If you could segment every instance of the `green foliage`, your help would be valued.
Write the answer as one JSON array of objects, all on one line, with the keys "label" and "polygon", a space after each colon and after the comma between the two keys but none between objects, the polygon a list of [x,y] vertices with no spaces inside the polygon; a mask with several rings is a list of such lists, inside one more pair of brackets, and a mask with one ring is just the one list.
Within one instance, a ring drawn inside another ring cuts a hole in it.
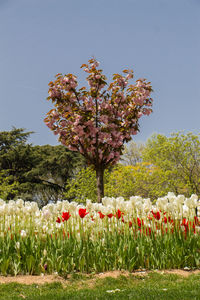
[{"label": "green foliage", "polygon": [[118,165],[113,171],[110,175],[107,183],[105,187],[105,192],[106,196],[115,197],[122,196],[126,198],[128,198],[131,196],[135,195],[135,189],[133,184],[134,182],[134,176],[133,172],[134,168],[133,166],[126,166]]},{"label": "green foliage", "polygon": [[56,201],[61,198],[64,191],[67,179],[71,178],[85,163],[81,155],[68,150],[63,146],[52,146],[48,145],[40,146],[34,146],[26,142],[31,132],[24,132],[24,129],[18,129],[14,128],[10,131],[0,132],[0,168],[1,172],[0,177],[1,186],[0,190],[0,194],[3,199],[13,199],[21,196],[25,200],[34,200],[38,201],[42,204],[46,204],[49,200]]},{"label": "green foliage", "polygon": [[[105,171],[105,196],[113,197],[117,197],[121,196],[125,198],[125,199],[129,199],[131,196],[138,195],[144,198],[149,198],[154,199],[160,196],[164,196],[168,191],[166,182],[162,172],[159,167],[155,167],[148,163],[139,163],[134,166],[125,166],[118,164],[116,167],[109,171]],[[71,200],[75,200],[84,203],[86,199],[90,199],[95,202],[97,201],[96,175],[94,170],[90,167],[85,169],[81,169],[73,179],[68,181],[68,183],[66,187],[67,191],[64,195],[66,199]]]},{"label": "green foliage", "polygon": [[119,165],[111,172],[107,183],[105,187],[105,195],[115,197],[121,196],[128,200],[132,196],[136,195],[140,196],[144,198],[149,198],[154,199],[160,196],[166,195],[166,183],[161,170],[157,167],[155,167],[148,163],[138,163],[134,166],[127,166]]},{"label": "green foliage", "polygon": [[[53,146],[49,145],[35,146],[27,143],[27,139],[32,132],[26,132],[22,129],[13,128],[11,131],[0,132],[0,197],[4,199],[12,199],[20,197],[26,200],[36,200],[42,205],[46,204],[49,200],[55,202],[59,199],[75,200],[79,202],[84,202],[87,198],[97,202],[97,188],[95,171],[90,168],[86,168],[86,163],[82,156],[75,152],[69,151],[63,146]],[[126,146],[122,158],[123,165],[118,164],[115,168],[106,171],[104,177],[105,195],[115,197],[122,196],[126,199],[134,195],[139,195],[145,198],[151,198],[152,200],[158,197],[166,195],[169,191],[179,194],[183,194],[189,196],[193,193],[200,195],[200,145],[199,136],[192,133],[183,134],[178,132],[173,134],[169,137],[160,134],[154,135],[148,140],[145,146],[140,144],[132,143]]]},{"label": "green foliage", "polygon": [[34,165],[33,159],[32,158],[31,145],[27,145],[26,142],[31,132],[24,132],[24,129],[21,128],[19,129],[14,128],[10,131],[0,132],[0,161],[1,179],[7,187],[6,190],[7,191],[4,195],[4,199],[10,199],[20,195],[20,194],[25,192],[31,187],[26,184],[28,181],[26,177],[26,172],[30,170]]},{"label": "green foliage", "polygon": [[[51,274],[55,272],[59,274],[64,275],[75,272],[103,272],[115,270],[127,270],[131,272],[140,268],[144,268],[149,270],[156,269],[191,268],[200,268],[200,253],[198,250],[200,246],[200,237],[192,232],[188,232],[187,237],[180,230],[180,223],[177,224],[173,232],[161,234],[152,231],[150,235],[136,233],[136,227],[130,229],[128,223],[119,222],[112,224],[111,230],[106,228],[98,233],[98,238],[94,238],[91,230],[80,231],[80,235],[76,230],[68,236],[63,236],[63,228],[55,233],[49,234],[34,235],[32,229],[27,230],[27,237],[21,237],[18,232],[9,231],[4,236],[0,235],[0,274],[5,275],[11,275],[26,274],[37,275],[42,273]],[[145,232],[148,227],[143,227]],[[100,225],[103,221],[99,220]]]},{"label": "green foliage", "polygon": [[72,180],[68,180],[67,185],[66,187],[67,191],[64,195],[66,199],[71,200],[75,200],[83,203],[87,200],[85,199],[90,199],[94,201],[95,203],[97,200],[97,193],[96,176],[95,171],[90,167],[86,168],[84,168],[80,170]]},{"label": "green foliage", "polygon": [[[82,168],[71,181],[71,179],[68,180],[66,187],[67,192],[65,193],[64,194],[65,198],[69,200],[74,200],[83,203],[87,200],[85,199],[90,199],[94,202],[97,202],[97,191],[96,172],[90,167],[86,167],[88,168]],[[108,170],[105,170],[104,176],[104,180],[105,184],[106,184],[109,172]]]},{"label": "green foliage", "polygon": [[25,145],[28,138],[32,132],[24,132],[24,129],[22,128],[18,128],[13,127],[11,131],[4,131],[0,132],[0,148],[1,154],[6,153],[7,153],[8,149],[12,148],[10,147],[15,147],[19,145]]},{"label": "green foliage", "polygon": [[85,166],[85,162],[81,155],[68,150],[63,146],[55,146],[46,145],[42,146],[34,146],[32,150],[35,156],[36,163],[34,167],[28,174],[33,180],[36,184],[35,188],[35,192],[39,198],[43,199],[43,204],[47,203],[49,200],[56,201],[63,198],[66,191],[65,187],[67,180],[72,179],[74,175],[81,167]]},{"label": "green foliage", "polygon": [[162,176],[167,183],[167,187],[169,190],[178,194],[184,194],[189,196],[193,193],[200,195],[200,179],[199,175],[200,171],[200,145],[199,136],[192,133],[185,134],[178,132],[179,133],[174,133],[169,137],[160,134],[154,135],[147,141],[145,148],[143,152],[143,160],[148,162],[155,166],[159,167],[162,172]]},{"label": "green foliage", "polygon": [[17,193],[18,191],[18,189],[19,183],[15,181],[11,184],[10,185],[11,176],[6,177],[5,173],[6,172],[2,171],[0,173],[0,198],[5,199],[12,193]]}]

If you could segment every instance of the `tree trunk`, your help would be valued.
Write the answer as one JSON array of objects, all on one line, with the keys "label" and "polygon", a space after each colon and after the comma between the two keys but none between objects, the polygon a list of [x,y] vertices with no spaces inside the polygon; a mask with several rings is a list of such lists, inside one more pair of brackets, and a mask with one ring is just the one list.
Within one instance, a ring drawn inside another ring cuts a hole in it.
[{"label": "tree trunk", "polygon": [[97,169],[96,167],[96,174],[97,184],[97,188],[98,202],[101,203],[102,201],[103,196],[104,198],[104,179],[103,181],[104,174],[104,170],[100,165]]}]

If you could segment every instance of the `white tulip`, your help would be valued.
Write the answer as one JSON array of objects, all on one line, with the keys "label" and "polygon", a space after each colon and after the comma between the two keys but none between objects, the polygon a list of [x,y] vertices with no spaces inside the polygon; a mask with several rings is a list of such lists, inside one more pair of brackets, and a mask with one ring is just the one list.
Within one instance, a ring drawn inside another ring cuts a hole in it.
[{"label": "white tulip", "polygon": [[18,242],[20,241],[16,242],[15,247],[18,251],[20,248],[20,242]]},{"label": "white tulip", "polygon": [[21,237],[26,237],[26,235],[27,235],[25,230],[21,230],[21,234],[20,232]]},{"label": "white tulip", "polygon": [[174,202],[176,198],[175,194],[171,192],[168,192],[167,197],[170,203]]},{"label": "white tulip", "polygon": [[48,220],[49,219],[51,215],[49,209],[48,211],[47,209],[43,211],[43,215],[46,220]]},{"label": "white tulip", "polygon": [[5,201],[4,200],[0,198],[0,206],[4,205],[5,203]]},{"label": "white tulip", "polygon": [[184,203],[183,208],[183,217],[186,217],[187,218],[189,214],[189,210],[188,205],[187,207]]},{"label": "white tulip", "polygon": [[62,210],[62,202],[61,201],[57,201],[56,205],[58,210]]},{"label": "white tulip", "polygon": [[3,216],[4,215],[6,210],[5,211],[6,206],[5,203],[4,205],[0,205],[0,216]]},{"label": "white tulip", "polygon": [[16,205],[20,208],[22,208],[24,205],[24,201],[21,199],[17,199],[16,201]]},{"label": "white tulip", "polygon": [[184,204],[185,198],[185,196],[183,195],[178,195],[176,199],[176,202],[180,204]]}]

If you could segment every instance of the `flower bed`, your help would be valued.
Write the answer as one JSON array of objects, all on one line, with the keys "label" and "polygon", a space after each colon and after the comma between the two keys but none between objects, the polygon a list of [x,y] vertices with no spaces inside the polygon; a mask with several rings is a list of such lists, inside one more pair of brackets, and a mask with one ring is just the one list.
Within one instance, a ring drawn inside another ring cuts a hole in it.
[{"label": "flower bed", "polygon": [[75,271],[88,272],[100,272],[121,269],[132,271],[139,268],[152,269],[181,268],[187,267],[196,268],[200,266],[200,222],[196,215],[196,209],[198,205],[198,197],[194,195],[187,199],[182,195],[176,196],[171,192],[165,197],[157,199],[156,203],[153,205],[150,199],[143,199],[137,196],[131,197],[129,201],[124,201],[123,197],[113,198],[104,197],[101,205],[87,200],[85,207],[74,202],[62,201],[55,204],[49,204],[40,210],[35,202],[25,202],[21,200],[5,202],[0,199],[0,272],[4,275],[54,273],[66,273]]}]

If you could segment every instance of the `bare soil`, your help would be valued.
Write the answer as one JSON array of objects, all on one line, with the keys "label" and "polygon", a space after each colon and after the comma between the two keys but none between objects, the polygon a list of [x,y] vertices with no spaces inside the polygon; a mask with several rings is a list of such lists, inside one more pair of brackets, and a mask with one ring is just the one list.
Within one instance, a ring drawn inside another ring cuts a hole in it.
[{"label": "bare soil", "polygon": [[[70,281],[61,277],[57,275],[43,275],[39,276],[23,275],[18,275],[14,277],[12,276],[0,276],[0,284],[6,283],[5,284],[13,282],[17,283],[30,285],[31,284],[39,284],[37,285],[56,282],[60,282],[64,285],[66,285],[70,284]],[[113,271],[101,273],[97,274],[93,276],[93,279],[97,278],[102,279],[108,277],[116,278],[120,276],[120,275],[127,276],[127,278],[130,274],[136,276],[145,276],[152,272],[152,271],[140,270],[130,273],[127,271]],[[153,272],[157,272],[161,274],[175,274],[180,276],[187,277],[191,275],[192,274],[200,274],[200,270],[187,270],[176,269],[172,270],[167,270],[159,271],[161,270],[153,271]],[[70,279],[70,274],[69,277]]]}]

